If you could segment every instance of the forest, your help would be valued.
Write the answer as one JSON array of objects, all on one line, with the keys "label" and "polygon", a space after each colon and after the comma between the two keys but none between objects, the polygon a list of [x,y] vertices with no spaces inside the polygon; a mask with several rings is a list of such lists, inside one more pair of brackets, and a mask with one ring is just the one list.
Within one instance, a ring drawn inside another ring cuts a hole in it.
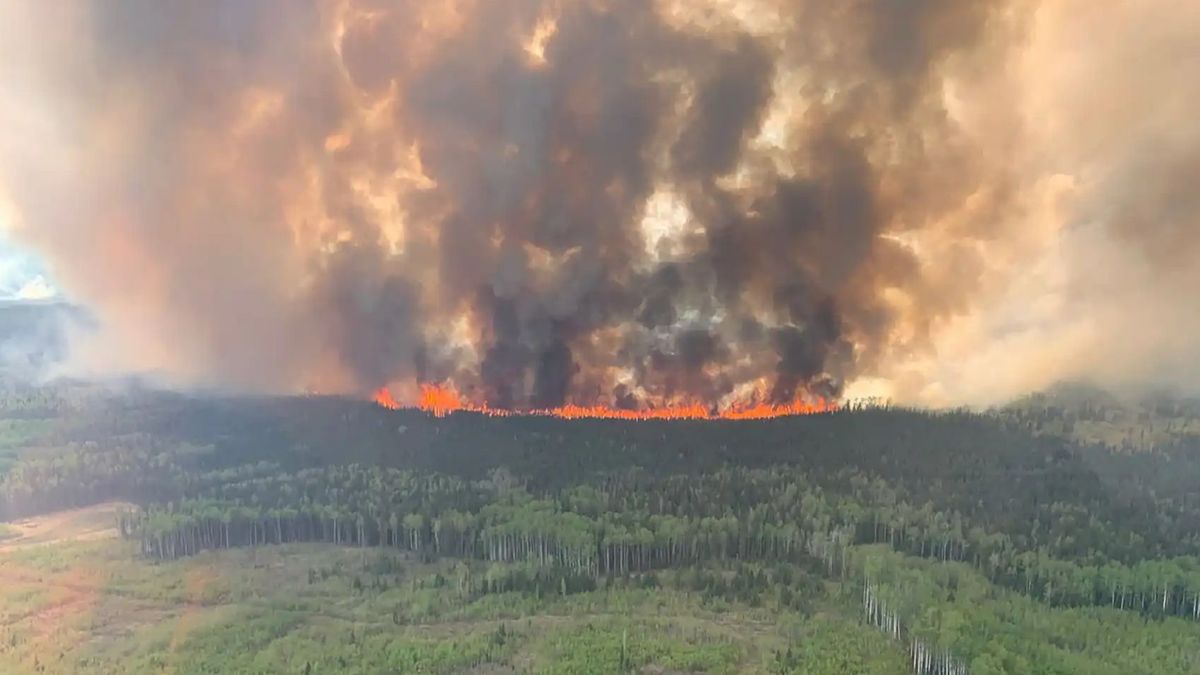
[{"label": "forest", "polygon": [[[1102,672],[1097,664],[1136,663],[1119,672],[1200,672],[1200,484],[1195,481],[1200,445],[1190,431],[1200,409],[1180,400],[1133,404],[1057,391],[992,411],[925,411],[859,404],[823,414],[750,421],[636,421],[506,417],[461,413],[442,418],[335,397],[254,398],[168,393],[134,382],[101,391],[83,384],[7,388],[0,425],[0,520],[12,521],[103,503],[119,503],[113,523],[136,568],[211,565],[214,556],[327,547],[362,556],[349,591],[387,590],[403,565],[436,570],[419,588],[457,598],[461,611],[503,598],[518,603],[638,591],[767,610],[777,623],[797,615],[820,640],[775,644],[751,672],[836,672],[836,661],[881,640],[897,658],[876,672],[938,673]],[[630,672],[662,662],[630,658],[625,634],[611,663],[568,669],[560,653],[547,667],[525,664],[517,651],[482,648],[470,667],[496,666],[496,672]],[[1122,429],[1131,419],[1156,430],[1145,445],[1130,443],[1127,429],[1102,440],[1098,423]],[[678,670],[685,673],[746,671],[745,654],[738,658]],[[393,627],[420,625],[421,615],[402,603],[384,613]],[[309,566],[306,585],[325,583],[332,572]],[[836,627],[812,624],[829,611],[842,618]],[[451,667],[419,665],[412,672],[460,672]],[[1120,625],[1129,635],[1117,641],[1105,636]],[[843,645],[814,655],[822,640]],[[510,615],[533,620],[539,609]]]}]

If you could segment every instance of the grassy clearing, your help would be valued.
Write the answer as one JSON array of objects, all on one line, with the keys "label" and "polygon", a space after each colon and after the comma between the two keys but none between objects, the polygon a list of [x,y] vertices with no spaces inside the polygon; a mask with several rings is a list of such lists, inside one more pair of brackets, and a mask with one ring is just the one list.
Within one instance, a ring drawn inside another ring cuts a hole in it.
[{"label": "grassy clearing", "polygon": [[523,635],[508,628],[458,627],[449,635],[426,636],[418,629],[400,629],[378,626],[366,626],[319,619],[305,621],[258,653],[253,664],[243,672],[317,672],[358,673],[407,672],[455,673],[484,664],[504,664],[523,640]]},{"label": "grassy clearing", "polygon": [[[107,503],[89,507],[59,512],[0,525],[6,534],[0,536],[0,551],[34,547],[60,543],[65,544],[67,551],[77,544],[117,538],[115,512],[124,505],[113,503]],[[65,552],[63,548],[50,551],[50,555],[57,556]]]},{"label": "grassy clearing", "polygon": [[888,675],[894,673],[907,673],[907,657],[897,645],[875,630],[846,619],[823,616],[807,623],[792,643],[773,658],[773,672],[793,673],[809,675],[839,675],[850,673],[861,675]]},{"label": "grassy clearing", "polygon": [[[60,542],[0,551],[0,673],[367,673],[388,672],[588,675],[626,672],[898,675],[907,671],[903,648],[859,623],[854,590],[791,570],[757,591],[733,578],[753,578],[766,568],[682,570],[600,584],[593,590],[567,594],[553,589],[472,596],[457,582],[465,573],[484,574],[486,568],[457,561],[423,562],[393,551],[355,549],[313,544],[230,550],[157,565],[139,558],[130,542],[111,540]],[[1173,619],[1149,625],[1135,614],[1108,611],[1055,609],[997,589],[967,566],[914,560],[874,546],[858,549],[882,591],[923,638],[963,656],[978,674],[1031,672],[1032,663],[1055,663],[1059,673],[1127,674],[1200,671],[1200,640],[1191,624]],[[715,576],[731,580],[726,591],[700,590]]]},{"label": "grassy clearing", "polygon": [[[709,598],[686,588],[672,587],[672,577],[664,574],[662,587],[648,587],[637,579],[566,596],[555,591],[468,596],[452,582],[462,570],[462,562],[423,563],[395,552],[316,545],[283,546],[210,553],[172,563],[154,564],[140,559],[127,541],[108,540],[60,543],[8,551],[0,555],[0,643],[0,672],[113,673],[361,673],[394,672],[455,673],[612,673],[614,663],[630,672],[779,672],[773,657],[802,635],[824,635],[810,629],[810,618],[768,600],[756,607],[733,599]],[[811,599],[835,625],[855,627],[853,612],[821,590]]]},{"label": "grassy clearing", "polygon": [[553,633],[539,644],[539,660],[533,670],[537,673],[558,673],[564,675],[598,675],[641,670],[649,666],[680,672],[734,673],[742,659],[742,648],[732,639],[707,633],[697,629],[688,630],[671,621],[650,622],[620,618],[608,618],[569,626]]}]

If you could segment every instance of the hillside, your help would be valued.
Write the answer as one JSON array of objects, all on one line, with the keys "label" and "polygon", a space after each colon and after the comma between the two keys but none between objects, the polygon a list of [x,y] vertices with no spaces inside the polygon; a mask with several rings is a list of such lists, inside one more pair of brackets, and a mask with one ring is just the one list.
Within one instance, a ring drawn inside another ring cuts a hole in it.
[{"label": "hillside", "polygon": [[1063,436],[1084,444],[1100,445],[1123,452],[1170,450],[1180,446],[1200,448],[1200,398],[1182,396],[1168,392],[1145,393],[1138,395],[1117,395],[1105,390],[1084,384],[1063,384],[1018,400],[995,412],[1015,420],[1031,432]]}]

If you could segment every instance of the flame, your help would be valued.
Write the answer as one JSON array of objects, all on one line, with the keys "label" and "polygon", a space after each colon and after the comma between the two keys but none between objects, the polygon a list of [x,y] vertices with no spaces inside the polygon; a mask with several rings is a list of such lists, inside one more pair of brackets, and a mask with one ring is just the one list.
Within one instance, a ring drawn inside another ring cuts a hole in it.
[{"label": "flame", "polygon": [[460,396],[451,388],[428,384],[422,384],[418,405],[420,409],[431,413],[437,417],[443,417],[453,412],[468,408],[463,402]]},{"label": "flame", "polygon": [[401,405],[386,386],[374,394],[374,402],[382,407],[393,410],[415,408],[441,418],[456,412],[469,412],[493,416],[527,415],[556,417],[566,419],[661,420],[751,420],[832,412],[840,409],[838,404],[820,397],[815,403],[799,400],[789,404],[750,403],[734,405],[724,410],[716,411],[701,403],[674,405],[644,409],[623,409],[600,405],[588,406],[569,404],[549,409],[536,409],[518,412],[472,403],[463,398],[451,385],[422,384],[416,404],[409,406]]},{"label": "flame", "polygon": [[762,419],[785,416],[818,414],[837,410],[840,406],[821,397],[814,402],[798,400],[788,404],[778,404],[758,403],[750,405],[736,405],[722,412],[719,416],[724,419],[737,419],[741,420]]},{"label": "flame", "polygon": [[374,402],[381,407],[393,410],[399,409],[403,407],[395,399],[389,389],[385,388],[378,389],[373,398]]},{"label": "flame", "polygon": [[624,409],[601,406],[581,406],[570,404],[544,412],[546,414],[567,419],[586,419],[584,418],[641,420],[652,419],[706,419],[711,416],[708,408],[699,404],[672,406],[642,410]]}]

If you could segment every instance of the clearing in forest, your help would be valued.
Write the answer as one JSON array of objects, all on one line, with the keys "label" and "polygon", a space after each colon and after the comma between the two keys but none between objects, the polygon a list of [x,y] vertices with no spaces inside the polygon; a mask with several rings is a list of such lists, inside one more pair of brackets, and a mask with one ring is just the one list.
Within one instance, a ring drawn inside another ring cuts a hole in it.
[{"label": "clearing in forest", "polygon": [[93,541],[118,537],[115,514],[121,508],[133,508],[128,505],[116,502],[102,504],[29,518],[5,524],[6,536],[0,539],[0,553],[30,546],[77,541]]}]

